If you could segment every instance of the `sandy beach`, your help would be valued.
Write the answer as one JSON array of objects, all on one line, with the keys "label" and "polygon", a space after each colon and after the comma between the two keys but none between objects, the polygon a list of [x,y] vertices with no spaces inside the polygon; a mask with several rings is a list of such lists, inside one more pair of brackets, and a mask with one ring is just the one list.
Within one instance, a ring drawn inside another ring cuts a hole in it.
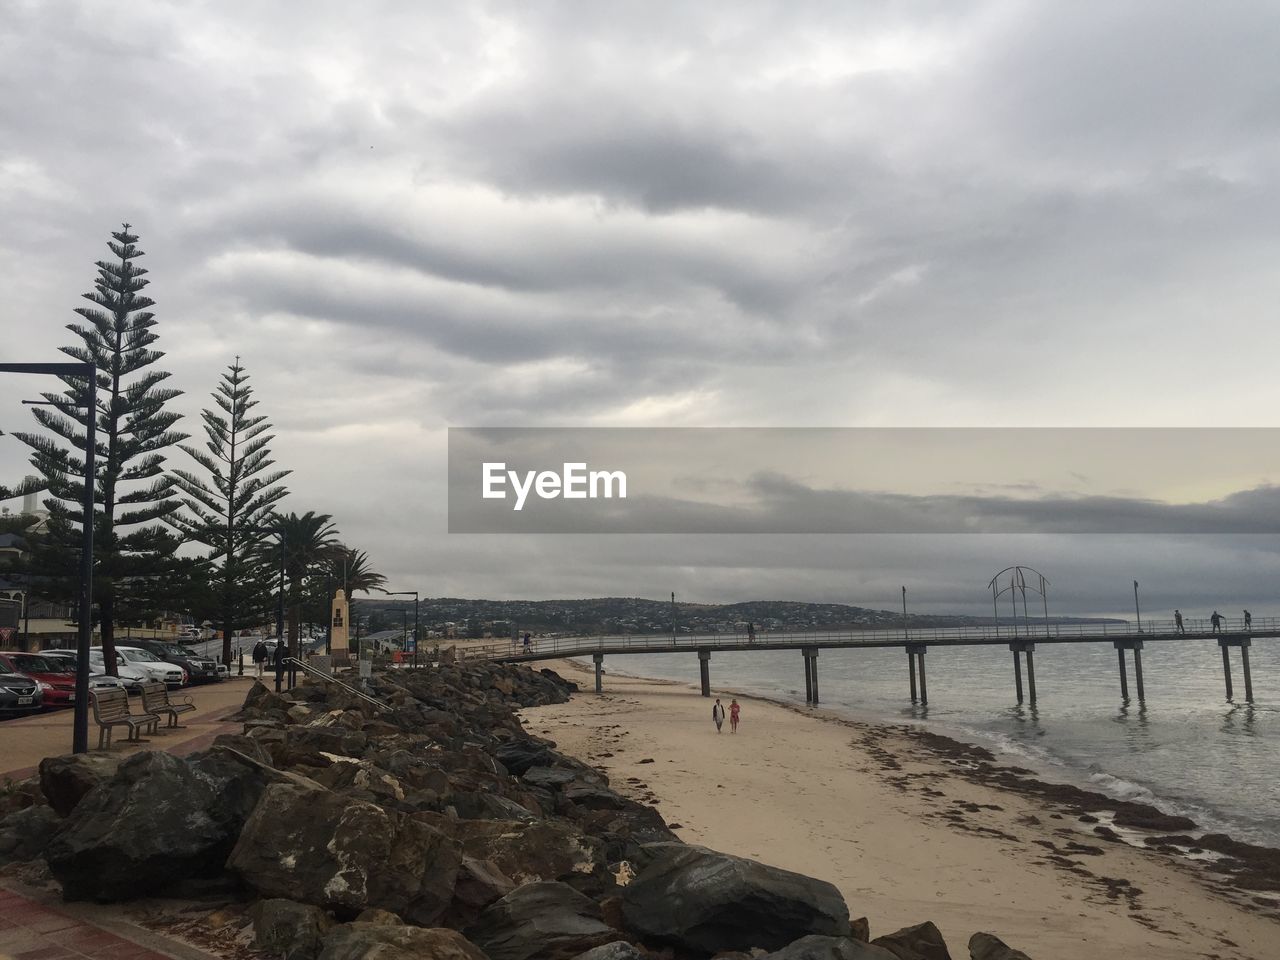
[{"label": "sandy beach", "polygon": [[[563,661],[553,666],[585,688],[570,703],[524,711],[527,729],[608,773],[615,790],[655,804],[683,839],[832,881],[844,893],[853,916],[868,916],[873,937],[926,919],[937,923],[958,958],[973,931],[991,931],[1037,960],[1073,960],[1105,953],[1140,958],[1231,958],[1235,960],[1275,960],[1280,933],[1275,893],[1241,889],[1186,859],[1134,845],[1144,840],[1138,831],[1108,828],[1107,813],[1092,817],[1079,803],[992,784],[991,766],[903,729],[871,725],[739,696],[743,721],[738,734],[717,733],[710,719],[712,702],[684,684],[608,675],[602,696],[591,693],[587,669]],[[1000,772],[995,779],[1016,782],[1017,772]],[[733,691],[715,691],[727,706]]]}]

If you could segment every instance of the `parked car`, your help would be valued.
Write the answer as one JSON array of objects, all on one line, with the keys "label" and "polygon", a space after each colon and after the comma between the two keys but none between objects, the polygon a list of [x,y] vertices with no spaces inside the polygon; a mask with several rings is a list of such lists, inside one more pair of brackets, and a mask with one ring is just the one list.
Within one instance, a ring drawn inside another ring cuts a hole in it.
[{"label": "parked car", "polygon": [[73,673],[69,673],[59,664],[34,653],[3,651],[0,655],[0,664],[8,668],[11,672],[23,674],[35,681],[43,695],[43,706],[48,707],[72,706],[75,701],[75,678]]},{"label": "parked car", "polygon": [[43,708],[43,694],[35,680],[0,664],[0,715],[21,715],[37,712]]},{"label": "parked car", "polygon": [[191,683],[213,682],[219,680],[216,661],[202,656],[187,648],[177,644],[160,641],[135,641],[133,646],[148,651],[163,661],[180,667],[186,672]]},{"label": "parked car", "polygon": [[[73,683],[78,659],[76,651],[67,649],[41,651],[39,655],[70,675]],[[89,690],[125,688],[125,684],[118,678],[99,671],[103,669],[101,660],[94,662],[91,657],[89,680]]]},{"label": "parked car", "polygon": [[[117,674],[128,689],[136,689],[147,682],[161,682],[171,687],[180,687],[186,683],[186,675],[183,669],[175,665],[164,662],[150,652],[133,647],[116,646]],[[91,650],[91,665],[96,661],[100,667],[104,664],[102,648],[96,647]]]}]

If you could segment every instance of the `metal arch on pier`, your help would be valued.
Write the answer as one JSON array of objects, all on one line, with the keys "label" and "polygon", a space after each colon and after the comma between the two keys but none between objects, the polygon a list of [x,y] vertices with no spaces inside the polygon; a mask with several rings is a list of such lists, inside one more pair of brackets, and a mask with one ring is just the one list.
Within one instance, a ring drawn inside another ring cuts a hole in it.
[{"label": "metal arch on pier", "polygon": [[[527,651],[506,641],[467,650],[466,656],[499,662],[524,663],[591,655],[595,665],[598,691],[605,656],[682,652],[698,654],[703,693],[710,695],[709,665],[711,652],[799,650],[804,658],[808,701],[817,702],[817,656],[820,649],[903,648],[908,652],[913,674],[912,693],[915,701],[917,672],[919,702],[927,703],[923,653],[932,647],[1005,645],[1027,655],[1029,691],[1034,702],[1034,674],[1030,654],[1036,644],[1112,643],[1123,659],[1126,650],[1134,651],[1139,700],[1144,699],[1139,651],[1167,642],[1214,641],[1221,647],[1227,699],[1234,697],[1229,652],[1232,647],[1240,648],[1247,701],[1253,701],[1253,687],[1248,654],[1252,640],[1280,638],[1280,618],[1254,618],[1246,631],[1243,620],[1223,620],[1222,628],[1215,632],[1207,621],[1186,620],[1181,628],[1173,621],[1144,621],[1142,631],[1129,622],[1056,623],[1026,617],[1019,622],[974,626],[927,628],[872,629],[819,632],[797,631],[692,634],[676,636],[627,634],[541,638]],[[1127,676],[1121,672],[1122,697],[1128,699]]]}]

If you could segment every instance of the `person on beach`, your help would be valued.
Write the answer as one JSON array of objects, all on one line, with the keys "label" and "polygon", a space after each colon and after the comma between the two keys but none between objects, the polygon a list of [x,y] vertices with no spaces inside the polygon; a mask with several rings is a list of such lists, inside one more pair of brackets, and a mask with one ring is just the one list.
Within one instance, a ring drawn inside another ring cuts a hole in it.
[{"label": "person on beach", "polygon": [[1182,614],[1181,615],[1180,610],[1175,610],[1175,625],[1178,633],[1185,635],[1185,632]]},{"label": "person on beach", "polygon": [[1251,631],[1251,627],[1252,621],[1251,614],[1247,609],[1243,610],[1244,629],[1247,631]]},{"label": "person on beach", "polygon": [[267,658],[267,648],[264,641],[260,639],[255,645],[252,652],[252,659],[256,669],[256,675],[259,679],[263,676],[264,668]]},{"label": "person on beach", "polygon": [[740,707],[735,697],[731,702],[729,709],[729,713],[731,733],[735,733],[738,727],[740,715]]},{"label": "person on beach", "polygon": [[725,717],[725,709],[720,700],[717,698],[713,707],[712,714],[712,718],[718,733],[722,733],[722,727]]},{"label": "person on beach", "polygon": [[1213,633],[1215,634],[1219,633],[1222,619],[1221,615],[1215,610],[1212,614],[1210,619]]}]

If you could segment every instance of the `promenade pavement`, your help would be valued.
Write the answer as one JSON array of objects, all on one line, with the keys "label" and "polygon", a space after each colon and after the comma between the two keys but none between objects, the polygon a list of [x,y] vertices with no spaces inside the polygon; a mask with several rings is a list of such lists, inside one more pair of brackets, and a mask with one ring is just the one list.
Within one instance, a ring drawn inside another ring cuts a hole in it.
[{"label": "promenade pavement", "polygon": [[[166,730],[163,722],[157,735],[147,737],[142,744],[126,743],[127,732],[118,728],[109,751],[114,756],[122,756],[144,749],[162,749],[181,756],[203,749],[220,733],[240,733],[242,727],[225,719],[239,710],[254,679],[247,674],[243,677],[234,676],[222,682],[189,687],[181,692],[190,696],[198,709],[182,717],[182,729]],[[0,785],[6,780],[20,780],[34,775],[41,759],[71,753],[73,740],[73,711],[67,707],[27,717],[0,721]],[[89,714],[89,744],[92,752],[97,752],[98,728]],[[131,701],[131,709],[141,709],[135,696]]]}]

